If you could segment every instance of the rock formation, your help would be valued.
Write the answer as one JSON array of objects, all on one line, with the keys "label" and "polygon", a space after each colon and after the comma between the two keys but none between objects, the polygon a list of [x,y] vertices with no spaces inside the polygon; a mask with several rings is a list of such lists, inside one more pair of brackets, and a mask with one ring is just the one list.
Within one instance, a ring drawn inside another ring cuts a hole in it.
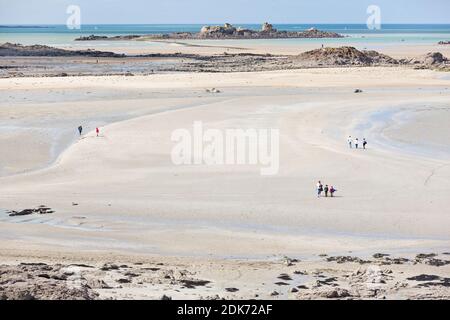
[{"label": "rock formation", "polygon": [[103,40],[132,40],[140,37],[139,35],[135,35],[115,36],[111,37],[94,35],[90,35],[88,36],[82,36],[74,40],[80,41],[84,41]]},{"label": "rock formation", "polygon": [[277,30],[273,28],[273,25],[266,22],[262,25],[261,33],[262,32],[269,33],[273,32],[277,32]]},{"label": "rock formation", "polygon": [[433,65],[439,65],[448,62],[448,58],[444,57],[442,53],[438,52],[431,52],[417,58],[410,59],[408,62],[413,64],[417,64],[428,65],[428,66]]},{"label": "rock formation", "polygon": [[310,61],[315,64],[323,65],[350,66],[360,65],[361,66],[392,64],[398,64],[398,61],[386,55],[373,51],[360,51],[353,47],[340,47],[338,48],[325,48],[308,51],[299,55],[298,59],[305,61]]},{"label": "rock formation", "polygon": [[0,45],[0,56],[76,56],[99,57],[124,57],[124,55],[111,52],[107,52],[92,50],[68,50],[41,45],[36,45],[26,46],[19,44],[5,43]]},{"label": "rock formation", "polygon": [[174,39],[178,40],[197,39],[272,39],[295,38],[342,38],[342,35],[332,32],[321,31],[314,28],[304,31],[280,31],[276,29],[270,24],[266,22],[262,26],[260,31],[236,27],[228,23],[227,23],[222,26],[206,26],[202,27],[199,33],[181,32],[166,34],[136,35],[116,36],[112,37],[98,36],[93,35],[82,37],[75,39],[77,41],[105,40],[157,40]]}]

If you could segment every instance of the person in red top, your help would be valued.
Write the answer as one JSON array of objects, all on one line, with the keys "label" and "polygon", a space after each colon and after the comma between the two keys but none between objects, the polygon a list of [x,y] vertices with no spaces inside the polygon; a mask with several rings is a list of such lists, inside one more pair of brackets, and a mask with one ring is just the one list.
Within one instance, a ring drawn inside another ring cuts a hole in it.
[{"label": "person in red top", "polygon": [[99,129],[97,126],[96,130],[97,138],[99,135]]}]

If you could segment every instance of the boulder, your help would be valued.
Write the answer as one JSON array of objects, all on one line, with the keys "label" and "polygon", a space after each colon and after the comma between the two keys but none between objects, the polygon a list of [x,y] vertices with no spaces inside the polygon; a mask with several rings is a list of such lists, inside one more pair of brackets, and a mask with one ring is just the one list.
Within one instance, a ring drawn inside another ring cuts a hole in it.
[{"label": "boulder", "polygon": [[440,64],[445,62],[448,60],[439,52],[433,52],[426,54],[423,58],[423,62],[426,64],[431,65]]},{"label": "boulder", "polygon": [[268,23],[269,22],[265,22],[262,26],[262,27],[261,31],[265,33],[277,32],[277,30],[273,28],[273,25]]},{"label": "boulder", "polygon": [[223,25],[225,26],[203,26],[200,31],[200,35],[205,37],[213,35],[214,36],[234,35],[237,30],[235,27],[228,23],[227,23]]},{"label": "boulder", "polygon": [[410,59],[408,62],[414,64],[421,64],[430,66],[433,65],[439,65],[447,62],[448,60],[447,58],[442,55],[442,53],[438,52],[431,52],[417,58]]}]

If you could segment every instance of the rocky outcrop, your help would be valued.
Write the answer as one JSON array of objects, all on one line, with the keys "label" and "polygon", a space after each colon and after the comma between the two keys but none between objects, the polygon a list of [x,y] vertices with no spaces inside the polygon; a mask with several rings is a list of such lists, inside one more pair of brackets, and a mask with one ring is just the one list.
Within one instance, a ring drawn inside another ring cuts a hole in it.
[{"label": "rocky outcrop", "polygon": [[99,57],[124,57],[124,55],[111,52],[107,52],[92,50],[68,50],[41,45],[34,45],[26,46],[19,44],[5,43],[0,45],[0,56],[54,56],[76,56]]},{"label": "rocky outcrop", "polygon": [[78,41],[104,40],[158,40],[173,39],[177,40],[214,39],[272,39],[295,38],[341,38],[345,37],[337,33],[331,32],[321,31],[314,28],[304,31],[280,31],[276,29],[270,23],[264,23],[259,31],[240,27],[236,27],[228,23],[227,23],[222,26],[206,26],[202,27],[199,33],[181,32],[166,34],[155,34],[139,36],[138,35],[116,36],[112,37],[98,36],[92,35],[75,39]]},{"label": "rocky outcrop", "polygon": [[449,61],[448,60],[442,53],[438,52],[431,52],[419,57],[411,59],[406,62],[413,64],[418,64],[432,66],[443,64]]},{"label": "rocky outcrop", "polygon": [[87,36],[79,36],[81,37],[74,39],[77,41],[85,41],[102,40],[106,40],[109,38],[106,36],[91,35]]},{"label": "rocky outcrop", "polygon": [[0,266],[0,300],[93,300],[98,299],[98,293],[94,292],[86,283],[85,279],[78,277],[71,268],[60,265],[53,266],[42,263],[23,263],[16,267],[8,266]]},{"label": "rocky outcrop", "polygon": [[261,31],[257,31],[249,29],[240,28],[236,28],[229,24],[227,24],[223,27],[218,26],[210,27],[209,26],[203,27],[200,33],[200,38],[225,39],[267,39],[300,38],[342,38],[342,35],[332,32],[321,31],[314,28],[304,31],[299,32],[285,31],[280,31],[276,29],[270,24],[266,22],[261,26]]},{"label": "rocky outcrop", "polygon": [[325,48],[308,51],[299,55],[298,59],[305,61],[309,61],[314,64],[328,66],[359,66],[382,65],[398,64],[398,61],[386,55],[373,51],[361,51],[353,47],[340,47],[338,48]]},{"label": "rocky outcrop", "polygon": [[23,216],[35,214],[39,214],[42,215],[54,213],[54,211],[50,208],[46,206],[42,205],[37,208],[33,209],[26,209],[18,211],[13,210],[11,211],[7,211],[7,214],[11,217],[19,216]]},{"label": "rocky outcrop", "polygon": [[450,45],[450,41],[441,41],[437,43],[440,45]]},{"label": "rocky outcrop", "polygon": [[261,33],[262,32],[266,33],[277,32],[277,30],[273,28],[273,25],[266,22],[262,25]]},{"label": "rocky outcrop", "polygon": [[136,39],[142,37],[139,35],[122,35],[110,37],[104,36],[92,35],[88,35],[90,36],[82,36],[80,37],[75,39],[75,41],[84,41],[103,40],[131,40]]},{"label": "rocky outcrop", "polygon": [[235,27],[230,24],[227,23],[223,26],[203,26],[199,34],[199,37],[204,38],[208,38],[220,36],[229,36],[233,35],[238,31]]}]

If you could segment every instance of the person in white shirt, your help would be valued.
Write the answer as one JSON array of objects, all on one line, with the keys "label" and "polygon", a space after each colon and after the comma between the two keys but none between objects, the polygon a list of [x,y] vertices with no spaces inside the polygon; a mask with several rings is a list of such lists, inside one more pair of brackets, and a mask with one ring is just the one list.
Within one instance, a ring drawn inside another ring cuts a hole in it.
[{"label": "person in white shirt", "polygon": [[356,150],[357,149],[358,149],[359,144],[359,140],[357,137],[354,142]]},{"label": "person in white shirt", "polygon": [[347,140],[350,148],[352,148],[352,144],[353,140],[351,136],[349,136]]},{"label": "person in white shirt", "polygon": [[317,184],[317,193],[318,197],[320,197],[323,190],[323,186],[320,180]]}]

